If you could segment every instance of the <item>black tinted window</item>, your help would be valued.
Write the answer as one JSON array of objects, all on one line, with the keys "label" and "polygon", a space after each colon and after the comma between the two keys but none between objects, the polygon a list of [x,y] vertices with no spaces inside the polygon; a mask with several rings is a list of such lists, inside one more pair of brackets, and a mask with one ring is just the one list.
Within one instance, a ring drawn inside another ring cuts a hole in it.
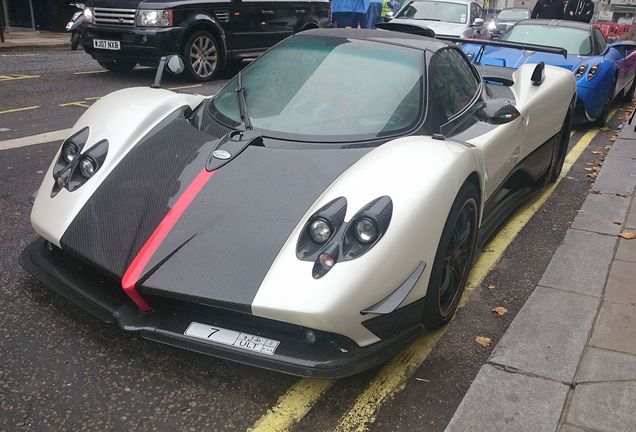
[{"label": "black tinted window", "polygon": [[479,82],[470,65],[461,53],[454,49],[444,49],[436,54],[433,59],[430,70],[431,74],[431,88],[434,95],[432,109],[434,115],[439,115],[439,123],[443,124],[465,108],[473,99],[478,89]]}]

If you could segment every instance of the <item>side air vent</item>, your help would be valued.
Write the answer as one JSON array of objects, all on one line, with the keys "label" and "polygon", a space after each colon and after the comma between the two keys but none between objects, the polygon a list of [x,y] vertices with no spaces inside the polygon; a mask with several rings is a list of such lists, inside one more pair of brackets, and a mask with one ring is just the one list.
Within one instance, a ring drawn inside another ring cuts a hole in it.
[{"label": "side air vent", "polygon": [[216,17],[219,22],[223,22],[225,23],[229,22],[229,11],[225,10],[221,10],[223,11],[216,11],[215,14]]}]

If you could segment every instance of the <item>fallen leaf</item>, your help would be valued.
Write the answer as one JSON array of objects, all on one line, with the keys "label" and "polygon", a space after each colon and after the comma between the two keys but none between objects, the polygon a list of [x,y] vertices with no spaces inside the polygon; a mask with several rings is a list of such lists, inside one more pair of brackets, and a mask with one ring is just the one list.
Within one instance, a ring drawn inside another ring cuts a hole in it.
[{"label": "fallen leaf", "polygon": [[592,189],[588,191],[592,194],[601,194],[601,192],[597,190]]},{"label": "fallen leaf", "polygon": [[603,154],[603,152],[599,150],[595,150],[591,152],[592,154],[596,155]]},{"label": "fallen leaf", "polygon": [[618,225],[622,225],[622,220],[619,219],[615,219],[611,222],[614,224]]},{"label": "fallen leaf", "polygon": [[492,341],[491,338],[481,336],[477,336],[476,338],[475,336],[475,342],[482,346],[486,347],[490,346]]},{"label": "fallen leaf", "polygon": [[613,147],[610,145],[605,145],[603,148],[607,150],[611,149]]},{"label": "fallen leaf", "polygon": [[600,129],[601,132],[606,132],[610,130],[610,128],[606,126],[601,128]]},{"label": "fallen leaf", "polygon": [[614,195],[621,197],[627,197],[627,194],[621,193],[617,193]]},{"label": "fallen leaf", "polygon": [[621,237],[625,239],[636,239],[636,231],[626,230],[618,234]]},{"label": "fallen leaf", "polygon": [[491,285],[488,285],[488,289],[493,289],[497,287],[493,284],[489,284]]},{"label": "fallen leaf", "polygon": [[496,313],[500,316],[502,316],[509,312],[508,311],[505,307],[499,306],[492,309],[492,312]]},{"label": "fallen leaf", "polygon": [[584,210],[580,209],[576,211],[578,212],[577,213],[581,214],[584,213]]},{"label": "fallen leaf", "polygon": [[587,171],[591,171],[594,169],[591,167],[585,167],[584,169]]}]

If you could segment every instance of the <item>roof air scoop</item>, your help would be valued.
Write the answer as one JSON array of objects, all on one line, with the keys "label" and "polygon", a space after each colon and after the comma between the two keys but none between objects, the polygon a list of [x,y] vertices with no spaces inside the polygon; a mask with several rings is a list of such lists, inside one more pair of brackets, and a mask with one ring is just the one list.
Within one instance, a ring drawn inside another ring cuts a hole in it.
[{"label": "roof air scoop", "polygon": [[409,24],[405,24],[393,22],[385,22],[383,23],[379,23],[375,26],[380,29],[405,33],[428,37],[431,38],[435,38],[436,36],[435,32],[430,28],[423,25]]},{"label": "roof air scoop", "polygon": [[543,82],[545,78],[545,62],[541,62],[536,65],[534,70],[531,76],[531,79],[532,85],[536,86],[540,86]]}]

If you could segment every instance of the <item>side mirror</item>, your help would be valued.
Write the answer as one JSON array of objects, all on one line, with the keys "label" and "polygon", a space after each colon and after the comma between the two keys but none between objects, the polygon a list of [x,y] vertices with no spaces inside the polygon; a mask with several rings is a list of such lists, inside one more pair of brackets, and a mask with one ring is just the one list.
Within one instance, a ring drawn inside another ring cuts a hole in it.
[{"label": "side mirror", "polygon": [[168,57],[167,64],[167,70],[173,74],[177,75],[182,73],[185,69],[185,65],[183,59],[178,55],[172,55]]},{"label": "side mirror", "polygon": [[483,107],[476,113],[477,118],[482,121],[486,122],[490,124],[495,124],[499,125],[508,123],[520,117],[520,113],[512,103],[506,99],[492,99],[485,102]]},{"label": "side mirror", "polygon": [[185,66],[183,61],[179,55],[172,55],[168,56],[162,56],[158,66],[153,84],[152,83],[151,88],[161,88],[161,83],[163,75],[163,71],[167,68],[171,73],[176,74],[181,74],[184,70]]},{"label": "side mirror", "polygon": [[481,18],[475,18],[472,25],[474,27],[478,27],[478,28],[483,26],[484,24],[484,20]]},{"label": "side mirror", "polygon": [[394,18],[393,12],[391,11],[392,12],[387,12],[384,17],[384,21],[387,22]]}]

